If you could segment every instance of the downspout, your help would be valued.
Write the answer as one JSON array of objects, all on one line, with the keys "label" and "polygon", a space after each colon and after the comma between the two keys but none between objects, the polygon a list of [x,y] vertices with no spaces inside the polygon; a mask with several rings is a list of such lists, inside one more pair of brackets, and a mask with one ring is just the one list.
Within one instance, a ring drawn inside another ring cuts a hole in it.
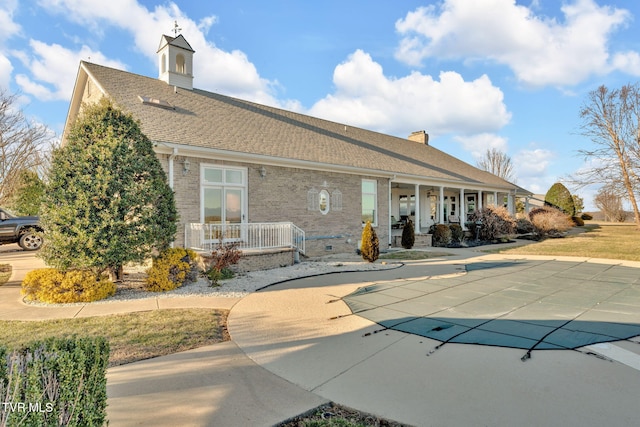
[{"label": "downspout", "polygon": [[170,187],[173,191],[174,185],[174,160],[177,154],[178,154],[178,150],[177,148],[173,148],[173,153],[169,156],[168,160],[169,162],[168,166],[169,184]]},{"label": "downspout", "polygon": [[388,212],[388,248],[392,248],[391,221],[391,206],[392,196],[391,192],[392,186],[392,182],[396,177],[396,175],[393,175],[393,177],[390,177],[388,183],[388,208],[387,206]]},{"label": "downspout", "polygon": [[[169,185],[172,191],[173,191],[174,187],[174,160],[178,152],[178,148],[173,148],[172,154],[169,156],[168,161],[168,169],[169,181]],[[186,226],[185,224],[184,237],[184,241],[186,247],[187,237],[187,233]],[[171,247],[173,248],[175,242],[171,242]]]}]

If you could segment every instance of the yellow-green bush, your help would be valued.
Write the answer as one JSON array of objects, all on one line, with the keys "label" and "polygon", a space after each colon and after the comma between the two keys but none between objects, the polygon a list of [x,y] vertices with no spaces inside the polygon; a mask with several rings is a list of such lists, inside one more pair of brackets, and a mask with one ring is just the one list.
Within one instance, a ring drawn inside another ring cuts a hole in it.
[{"label": "yellow-green bush", "polygon": [[154,258],[152,266],[147,272],[147,277],[144,284],[144,288],[148,291],[157,292],[161,292],[173,290],[181,286],[187,282],[194,281],[197,277],[197,261],[198,255],[192,250],[181,248],[171,248],[162,252],[158,257]]},{"label": "yellow-green bush", "polygon": [[372,226],[370,221],[367,221],[362,233],[361,254],[364,260],[369,262],[373,262],[377,260],[379,256],[379,240],[375,231]]},{"label": "yellow-green bush", "polygon": [[28,273],[22,283],[21,293],[28,299],[49,303],[68,303],[97,301],[114,295],[116,291],[116,286],[105,274],[97,277],[94,272],[87,270],[71,270],[66,272],[51,268],[33,270]]}]

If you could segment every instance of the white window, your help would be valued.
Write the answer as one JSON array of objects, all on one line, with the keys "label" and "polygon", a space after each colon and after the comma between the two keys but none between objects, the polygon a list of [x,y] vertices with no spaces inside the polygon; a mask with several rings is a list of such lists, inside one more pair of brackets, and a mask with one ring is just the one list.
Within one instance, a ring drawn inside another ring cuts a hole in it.
[{"label": "white window", "polygon": [[364,225],[368,220],[375,226],[377,223],[377,180],[371,180],[363,179],[361,192],[362,196],[362,215],[361,220]]},{"label": "white window", "polygon": [[246,178],[247,172],[245,168],[222,167],[207,165],[203,165],[201,171],[201,217],[203,223],[214,224],[237,224],[246,222]]}]

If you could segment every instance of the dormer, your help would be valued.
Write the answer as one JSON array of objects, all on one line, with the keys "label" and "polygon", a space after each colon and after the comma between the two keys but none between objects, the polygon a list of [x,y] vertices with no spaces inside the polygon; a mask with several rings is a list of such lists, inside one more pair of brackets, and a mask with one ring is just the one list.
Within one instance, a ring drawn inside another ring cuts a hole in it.
[{"label": "dormer", "polygon": [[193,57],[194,51],[181,34],[176,37],[162,35],[160,43],[157,53],[159,62],[159,79],[171,85],[185,89],[193,90]]}]

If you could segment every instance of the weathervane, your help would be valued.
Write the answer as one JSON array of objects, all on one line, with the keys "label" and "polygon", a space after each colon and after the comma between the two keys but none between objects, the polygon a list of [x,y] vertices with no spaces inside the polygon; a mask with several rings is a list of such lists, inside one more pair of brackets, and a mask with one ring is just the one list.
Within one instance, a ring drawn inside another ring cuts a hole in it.
[{"label": "weathervane", "polygon": [[183,29],[178,27],[177,21],[174,21],[174,29],[171,31],[173,31],[175,36],[177,37],[177,36],[181,30]]}]

